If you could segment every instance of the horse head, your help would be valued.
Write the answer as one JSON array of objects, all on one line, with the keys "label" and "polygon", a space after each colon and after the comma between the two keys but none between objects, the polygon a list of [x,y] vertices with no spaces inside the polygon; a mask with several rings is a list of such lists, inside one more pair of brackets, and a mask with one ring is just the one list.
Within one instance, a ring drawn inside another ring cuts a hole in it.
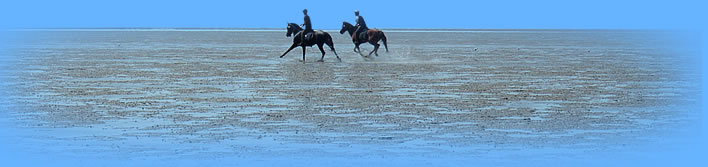
[{"label": "horse head", "polygon": [[342,27],[340,31],[340,34],[342,34],[347,31],[350,31],[350,33],[353,33],[353,30],[352,30],[354,26],[351,24],[345,21],[344,21],[342,25]]},{"label": "horse head", "polygon": [[292,24],[295,24],[293,23],[288,23],[287,28],[286,37],[290,37],[292,33],[293,34],[294,34],[293,32],[293,28]]},{"label": "horse head", "polygon": [[290,37],[292,35],[296,34],[301,31],[302,31],[302,28],[298,25],[295,23],[288,23],[286,37]]}]

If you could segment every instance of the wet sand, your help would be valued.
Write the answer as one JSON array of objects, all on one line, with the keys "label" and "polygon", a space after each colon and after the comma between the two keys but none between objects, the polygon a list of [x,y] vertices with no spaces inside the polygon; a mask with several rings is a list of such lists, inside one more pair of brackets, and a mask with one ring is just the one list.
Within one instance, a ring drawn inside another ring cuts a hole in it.
[{"label": "wet sand", "polygon": [[[319,63],[319,50],[309,47],[306,63],[299,62],[302,51],[297,48],[281,59],[277,57],[292,43],[283,32],[193,31],[37,31],[25,32],[29,38],[16,44],[12,50],[18,59],[14,61],[7,86],[12,89],[12,115],[18,126],[33,132],[23,137],[37,140],[38,150],[83,157],[128,158],[141,155],[168,158],[198,157],[207,158],[260,155],[265,156],[315,156],[324,155],[337,157],[360,156],[438,156],[455,155],[483,157],[491,152],[525,155],[522,150],[553,150],[538,156],[565,157],[580,156],[588,152],[613,152],[635,146],[661,142],[665,138],[681,134],[693,134],[699,117],[700,74],[687,51],[668,47],[662,33],[637,31],[557,31],[387,32],[390,52],[381,47],[378,57],[364,58],[352,52],[353,45],[345,35],[332,32],[341,63],[328,51],[324,63]],[[361,50],[370,51],[373,47],[367,44]]]}]

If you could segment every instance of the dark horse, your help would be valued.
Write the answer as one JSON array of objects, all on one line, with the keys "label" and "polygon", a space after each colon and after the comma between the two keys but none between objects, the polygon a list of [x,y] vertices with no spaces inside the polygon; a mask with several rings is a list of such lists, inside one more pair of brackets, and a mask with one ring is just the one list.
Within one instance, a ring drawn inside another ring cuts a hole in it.
[{"label": "dark horse", "polygon": [[338,60],[342,61],[338,56],[335,50],[333,41],[329,33],[319,30],[313,32],[314,36],[308,40],[306,39],[302,45],[301,43],[302,37],[301,39],[303,29],[298,25],[294,23],[288,23],[287,32],[285,36],[290,37],[292,33],[294,36],[293,43],[290,48],[281,55],[280,58],[284,57],[287,53],[299,45],[302,46],[303,54],[303,63],[305,60],[306,46],[312,46],[317,44],[322,54],[322,56],[319,62],[323,62],[323,59],[325,55],[325,52],[323,48],[323,44],[327,44],[331,49],[334,53]]},{"label": "dark horse", "polygon": [[[370,29],[366,31],[366,35],[368,35],[368,38],[365,38],[364,33],[357,34],[359,35],[358,41],[353,41],[355,45],[354,52],[355,52],[359,53],[360,51],[359,45],[362,43],[366,43],[367,42],[373,45],[374,45],[374,50],[371,51],[368,56],[369,56],[373,53],[375,53],[377,57],[378,55],[377,51],[380,45],[378,43],[379,40],[382,40],[387,52],[388,52],[387,44],[387,40],[385,35],[384,32],[377,29]],[[355,27],[351,24],[345,21],[344,23],[343,21],[342,29],[340,30],[340,34],[343,34],[346,30],[349,34],[353,39],[354,35]]]}]

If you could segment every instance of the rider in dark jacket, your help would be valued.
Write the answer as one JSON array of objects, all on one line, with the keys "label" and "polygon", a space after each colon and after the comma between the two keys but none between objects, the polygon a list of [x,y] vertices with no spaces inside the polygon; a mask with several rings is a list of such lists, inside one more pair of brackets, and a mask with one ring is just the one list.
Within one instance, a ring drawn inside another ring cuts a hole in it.
[{"label": "rider in dark jacket", "polygon": [[356,22],[356,26],[355,24],[356,30],[354,31],[354,35],[353,40],[357,40],[359,36],[359,32],[364,32],[369,29],[368,28],[362,16],[359,15],[359,11],[357,10],[355,10]]},{"label": "rider in dark jacket", "polygon": [[309,39],[312,34],[312,32],[314,32],[312,28],[312,24],[311,23],[310,18],[307,14],[307,9],[304,9],[303,12],[305,16],[304,17],[304,22],[303,27],[304,25],[304,29],[302,33],[301,40],[302,42],[300,43],[304,44],[305,39]]}]

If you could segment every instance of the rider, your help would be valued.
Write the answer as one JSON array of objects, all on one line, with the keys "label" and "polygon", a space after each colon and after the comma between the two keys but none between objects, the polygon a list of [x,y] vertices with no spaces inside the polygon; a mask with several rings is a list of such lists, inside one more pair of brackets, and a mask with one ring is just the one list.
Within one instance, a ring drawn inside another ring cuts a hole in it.
[{"label": "rider", "polygon": [[354,32],[353,40],[356,41],[359,36],[359,32],[368,30],[368,27],[367,27],[365,22],[362,16],[359,15],[359,11],[357,10],[354,11],[356,18],[356,26],[355,24],[356,29]]},{"label": "rider", "polygon": [[301,44],[304,44],[305,39],[309,39],[312,34],[313,31],[311,21],[310,23],[310,18],[307,14],[307,9],[304,9],[303,12],[305,16],[304,17],[304,24],[301,25],[304,26],[304,29],[302,33],[301,40],[302,41]]}]

